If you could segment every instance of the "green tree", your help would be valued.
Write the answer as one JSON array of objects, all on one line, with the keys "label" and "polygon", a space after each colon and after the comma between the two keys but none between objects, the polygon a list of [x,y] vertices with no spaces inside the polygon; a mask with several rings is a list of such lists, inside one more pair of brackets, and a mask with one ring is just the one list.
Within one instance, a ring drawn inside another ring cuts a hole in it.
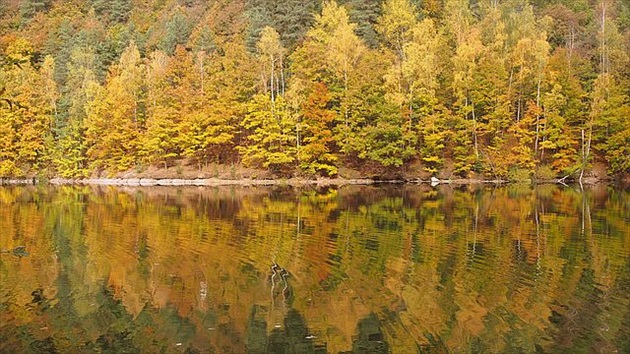
[{"label": "green tree", "polygon": [[132,7],[132,0],[91,0],[90,2],[96,13],[101,18],[105,19],[106,22],[111,23],[123,23],[127,22],[131,13]]},{"label": "green tree", "polygon": [[197,52],[195,56],[194,69],[189,72],[186,80],[191,82],[192,93],[186,99],[187,103],[184,107],[180,143],[183,149],[184,156],[193,158],[199,165],[213,161],[225,162],[237,157],[234,153],[234,145],[240,129],[239,121],[246,111],[246,103],[249,99],[254,86],[254,78],[257,73],[255,63],[246,52],[244,42],[232,41],[221,45],[215,52],[208,56],[203,52]]},{"label": "green tree", "polygon": [[[609,163],[610,171],[614,173],[627,173],[630,169],[630,123],[628,119],[630,112],[630,97],[620,86],[616,79],[611,74],[601,74],[596,80],[593,92],[593,99],[591,111],[591,122],[592,126],[586,134],[591,134],[590,129],[593,129],[593,147],[602,152]],[[584,144],[584,160],[583,167],[589,157],[590,137]]]},{"label": "green tree", "polygon": [[83,121],[86,116],[85,106],[94,99],[96,91],[94,88],[98,86],[95,73],[95,51],[91,48],[76,47],[73,51],[68,66],[68,72],[64,95],[66,100],[65,113],[57,133],[57,145],[53,160],[59,174],[65,177],[74,177],[83,176],[88,174],[85,153],[86,147],[84,139],[84,128]]},{"label": "green tree", "polygon": [[177,7],[173,12],[164,26],[165,33],[160,42],[158,48],[167,54],[172,55],[178,45],[185,45],[188,41],[193,28],[190,23],[189,20],[181,7]]},{"label": "green tree", "polygon": [[409,32],[408,39],[402,46],[401,62],[392,64],[384,79],[387,91],[385,98],[400,109],[402,129],[401,139],[401,159],[405,159],[413,155],[416,150],[419,138],[423,139],[424,149],[422,158],[432,165],[430,169],[435,169],[435,164],[439,165],[441,161],[431,151],[436,152],[444,147],[433,144],[439,140],[428,136],[437,133],[435,124],[425,124],[425,118],[434,123],[438,122],[431,116],[439,110],[436,91],[439,87],[438,76],[443,67],[439,62],[438,51],[442,40],[433,20],[425,19],[414,26]]},{"label": "green tree", "polygon": [[271,0],[248,0],[246,3],[247,18],[249,22],[246,42],[251,51],[255,53],[256,44],[260,38],[262,29],[268,26],[277,30],[282,36],[282,43],[285,48],[293,49],[299,43],[304,39],[306,33],[312,25],[314,20],[313,16],[320,8],[320,2],[315,0],[288,0],[280,2]]},{"label": "green tree", "polygon": [[381,14],[381,1],[361,0],[346,0],[338,2],[347,8],[351,22],[356,23],[357,25],[356,34],[371,48],[376,48],[379,43],[378,36],[375,27]]}]

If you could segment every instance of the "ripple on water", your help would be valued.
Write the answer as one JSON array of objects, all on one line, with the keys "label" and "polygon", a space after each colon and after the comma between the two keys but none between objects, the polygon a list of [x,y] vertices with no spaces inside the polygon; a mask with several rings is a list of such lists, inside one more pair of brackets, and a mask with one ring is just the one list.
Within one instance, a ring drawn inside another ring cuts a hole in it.
[{"label": "ripple on water", "polygon": [[[577,193],[545,194],[545,214],[537,220],[533,215],[541,210],[529,189],[515,196],[499,188],[477,194],[446,188],[410,201],[397,190],[359,189],[341,201],[332,194],[305,193],[298,200],[294,194],[248,191],[256,197],[226,197],[225,192],[195,190],[194,197],[179,191],[153,190],[134,204],[120,192],[107,190],[78,204],[71,188],[34,208],[32,203],[3,204],[0,215],[8,215],[12,236],[1,241],[27,245],[30,256],[21,258],[1,256],[0,312],[11,324],[0,327],[0,335],[13,341],[10,348],[28,347],[29,338],[44,338],[53,332],[56,344],[67,345],[66,338],[77,338],[83,344],[99,338],[98,349],[132,338],[137,351],[155,352],[160,350],[246,352],[246,342],[264,348],[273,333],[275,344],[287,339],[301,344],[293,334],[325,342],[331,352],[346,352],[363,345],[405,352],[421,347],[425,351],[482,352],[622,352],[628,336],[630,294],[627,216],[608,200],[598,200],[589,217]],[[273,277],[273,265],[287,272]],[[295,320],[296,333],[286,324]],[[44,341],[33,346],[49,348]]]}]

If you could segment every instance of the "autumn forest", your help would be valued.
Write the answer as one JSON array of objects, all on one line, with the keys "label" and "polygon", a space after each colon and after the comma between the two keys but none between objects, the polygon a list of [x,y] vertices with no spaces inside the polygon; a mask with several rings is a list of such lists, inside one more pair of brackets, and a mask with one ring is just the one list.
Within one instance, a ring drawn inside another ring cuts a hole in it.
[{"label": "autumn forest", "polygon": [[270,171],[276,176],[338,176],[343,166],[395,174],[413,168],[429,173],[463,177],[488,176],[501,179],[582,177],[599,164],[612,176],[630,173],[630,2],[619,0],[348,0],[331,1],[309,0],[4,0],[0,2],[0,177],[55,176],[74,178],[142,170],[152,165],[167,169],[181,163],[200,168],[209,163],[240,164]]}]

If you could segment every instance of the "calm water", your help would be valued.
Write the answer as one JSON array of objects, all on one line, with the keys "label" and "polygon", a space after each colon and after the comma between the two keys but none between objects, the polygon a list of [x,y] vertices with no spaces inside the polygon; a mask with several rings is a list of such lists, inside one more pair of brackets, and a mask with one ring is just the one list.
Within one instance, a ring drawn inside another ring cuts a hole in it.
[{"label": "calm water", "polygon": [[318,190],[296,190],[289,188],[192,188],[0,187],[0,353],[160,352],[171,353],[388,353],[443,352],[462,353],[616,353],[630,353],[630,191],[606,186],[584,189],[556,186],[486,187],[373,186]]}]

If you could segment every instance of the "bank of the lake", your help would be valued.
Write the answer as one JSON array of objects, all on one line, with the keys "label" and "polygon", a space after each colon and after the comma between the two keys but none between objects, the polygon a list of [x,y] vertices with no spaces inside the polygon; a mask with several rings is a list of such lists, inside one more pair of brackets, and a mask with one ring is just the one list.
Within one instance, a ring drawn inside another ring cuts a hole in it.
[{"label": "bank of the lake", "polygon": [[440,179],[433,177],[429,179],[383,179],[361,178],[352,179],[342,178],[319,178],[313,179],[299,178],[260,179],[242,178],[238,179],[206,178],[185,179],[181,178],[88,178],[78,179],[56,178],[48,179],[32,178],[12,179],[0,178],[0,185],[34,185],[41,184],[64,185],[91,185],[114,186],[332,186],[355,185],[388,184],[403,184],[460,185],[483,184],[493,184],[498,185],[514,183],[556,184],[579,183],[588,185],[613,182],[613,180],[591,177],[583,178],[582,181],[577,180],[553,179],[534,179],[519,181],[512,181],[501,179],[466,179],[462,178],[450,179]]}]

